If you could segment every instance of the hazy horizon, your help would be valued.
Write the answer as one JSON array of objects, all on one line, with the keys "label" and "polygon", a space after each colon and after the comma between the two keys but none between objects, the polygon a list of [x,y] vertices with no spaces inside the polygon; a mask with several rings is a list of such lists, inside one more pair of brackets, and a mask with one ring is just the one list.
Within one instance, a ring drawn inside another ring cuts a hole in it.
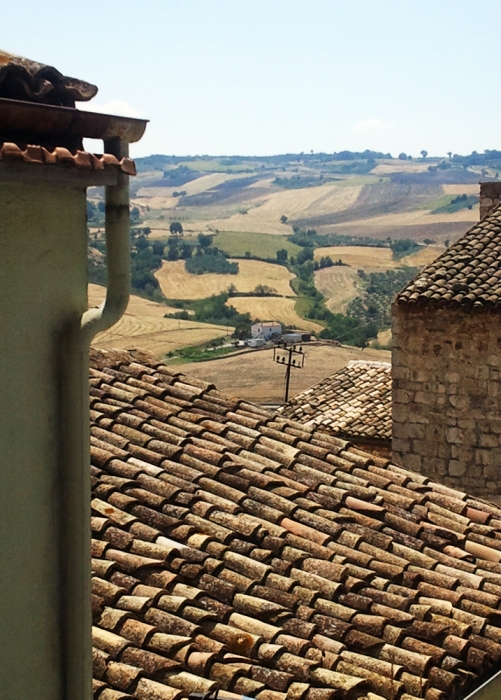
[{"label": "hazy horizon", "polygon": [[450,152],[464,154],[498,148],[501,111],[497,57],[501,4],[486,0],[423,0],[416,4],[406,0],[197,0],[146,0],[140,5],[129,0],[118,3],[93,1],[71,6],[61,0],[47,0],[42,6],[34,0],[19,0],[4,7],[3,20],[9,30],[1,48],[56,67],[65,74],[95,83],[100,91],[88,109],[150,118],[144,139],[130,150],[135,157],[157,154],[259,155],[374,150],[397,155],[403,150],[417,158],[422,149],[438,157]]}]

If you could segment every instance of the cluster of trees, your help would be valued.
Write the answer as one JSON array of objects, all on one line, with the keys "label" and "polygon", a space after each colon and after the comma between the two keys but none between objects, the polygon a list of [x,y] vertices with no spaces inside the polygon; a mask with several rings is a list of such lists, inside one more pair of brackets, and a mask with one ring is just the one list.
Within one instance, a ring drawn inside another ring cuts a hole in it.
[{"label": "cluster of trees", "polygon": [[177,167],[169,170],[163,170],[163,180],[165,186],[181,186],[194,179],[200,175],[197,172],[185,165],[181,165]]},{"label": "cluster of trees", "polygon": [[[96,203],[89,199],[87,199],[86,208],[87,206],[87,223],[94,228],[104,227],[105,222],[105,204],[104,200],[101,200]],[[136,226],[141,223],[141,214],[138,207],[133,207],[130,211],[130,222],[131,226]]]},{"label": "cluster of trees", "polygon": [[152,243],[142,231],[139,235],[131,228],[131,240],[132,244],[131,259],[131,285],[134,290],[156,300],[162,300],[163,296],[160,290],[159,284],[153,273],[161,267],[163,254],[163,244],[157,241]]},{"label": "cluster of trees", "polygon": [[327,310],[327,325],[320,333],[320,338],[334,340],[336,340],[342,343],[364,348],[371,339],[375,339],[379,331],[377,324],[373,322],[366,323],[356,318],[341,314],[333,314]]},{"label": "cluster of trees", "polygon": [[395,259],[401,258],[411,254],[421,247],[420,244],[413,240],[409,239],[397,239],[393,240],[389,237],[387,241]]},{"label": "cluster of trees", "polygon": [[462,194],[455,197],[451,199],[449,203],[434,209],[432,213],[453,213],[462,209],[466,208],[470,210],[472,209],[472,207],[478,203],[478,196]]},{"label": "cluster of trees", "polygon": [[418,268],[412,267],[403,267],[396,270],[388,270],[383,273],[372,273],[368,274],[363,270],[357,270],[358,275],[365,284],[365,289],[363,295],[352,300],[347,307],[347,315],[360,320],[367,324],[374,323],[379,330],[391,327],[391,304],[394,297],[418,272]]},{"label": "cluster of trees", "polygon": [[[252,319],[249,313],[240,313],[232,306],[228,306],[227,303],[230,295],[226,292],[202,299],[186,301],[174,301],[173,304],[183,309],[181,311],[165,315],[168,317],[187,319],[191,318],[197,321],[219,325],[226,325],[235,328],[231,336],[237,339],[243,339],[249,337],[251,331]],[[190,315],[187,311],[194,312]]]},{"label": "cluster of trees", "polygon": [[315,229],[309,229],[305,230],[295,225],[293,228],[294,233],[287,237],[289,241],[303,247],[314,246],[312,247],[335,246],[355,246],[378,247],[389,247],[389,242],[384,240],[367,237],[352,236],[339,234],[333,234],[319,235]]},{"label": "cluster of trees", "polygon": [[87,222],[90,226],[95,227],[100,227],[104,225],[105,207],[105,202],[100,200],[97,204],[91,200],[87,199]]},{"label": "cluster of trees", "polygon": [[[160,289],[159,284],[153,273],[160,268],[164,254],[164,243],[157,241],[151,242],[148,237],[151,231],[149,227],[141,227],[141,216],[138,207],[133,207],[130,212],[131,232],[131,282],[132,290],[136,293],[154,300],[162,301],[164,297]],[[106,254],[105,240],[103,234],[94,234],[89,241],[88,262],[88,276],[90,281],[97,284],[106,285],[107,281]],[[93,227],[104,226],[105,203],[101,201],[96,204],[88,200],[87,205],[88,221]]]},{"label": "cluster of trees", "polygon": [[276,177],[273,181],[274,184],[285,189],[301,189],[321,185],[334,180],[336,178],[326,177],[323,173],[318,176],[303,176],[295,175],[288,178],[286,177]]},{"label": "cluster of trees", "polygon": [[195,255],[185,260],[185,268],[189,273],[198,275],[206,273],[227,274],[237,274],[239,270],[238,263],[229,261],[227,253],[212,245],[212,236],[199,233]]},{"label": "cluster of trees", "polygon": [[273,288],[267,285],[258,284],[252,292],[248,292],[242,293],[238,292],[235,285],[231,284],[228,288],[227,292],[229,297],[242,296],[256,296],[260,297],[269,296],[280,296],[275,288]]},{"label": "cluster of trees", "polygon": [[460,164],[467,167],[470,166],[487,166],[498,169],[501,168],[501,151],[497,150],[485,150],[483,154],[480,154],[474,151],[468,156],[463,156],[455,154],[449,156],[453,163]]},{"label": "cluster of trees", "polygon": [[[175,236],[171,236],[168,240],[166,245],[163,249],[162,255],[169,261],[175,261],[181,259],[187,260],[185,259],[191,258],[193,251],[193,246],[187,242]],[[161,243],[162,247],[165,244]]]}]

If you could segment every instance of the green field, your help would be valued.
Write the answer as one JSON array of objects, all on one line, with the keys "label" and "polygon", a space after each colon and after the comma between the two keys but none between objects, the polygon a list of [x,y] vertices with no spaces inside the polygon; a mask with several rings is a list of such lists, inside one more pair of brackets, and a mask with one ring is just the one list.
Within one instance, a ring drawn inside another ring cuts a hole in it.
[{"label": "green field", "polygon": [[295,255],[301,250],[300,246],[288,241],[286,237],[261,233],[241,232],[231,232],[227,231],[216,234],[213,239],[214,245],[227,253],[232,257],[243,257],[248,252],[257,257],[270,259],[276,257],[276,252],[281,249],[287,249],[289,256]]}]

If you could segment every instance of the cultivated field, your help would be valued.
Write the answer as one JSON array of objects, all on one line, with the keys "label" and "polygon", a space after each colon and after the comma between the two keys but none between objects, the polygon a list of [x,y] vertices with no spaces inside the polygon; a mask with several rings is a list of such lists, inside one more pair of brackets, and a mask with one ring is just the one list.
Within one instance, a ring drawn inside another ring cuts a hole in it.
[{"label": "cultivated field", "polygon": [[228,304],[234,307],[241,313],[249,312],[253,318],[259,319],[263,321],[270,320],[274,320],[288,326],[294,326],[299,329],[309,331],[321,331],[323,327],[319,324],[302,318],[295,312],[295,305],[296,301],[294,298],[276,297],[235,297],[228,300]]},{"label": "cultivated field", "polygon": [[373,271],[378,271],[398,267],[401,263],[393,260],[391,248],[384,248],[357,246],[331,246],[314,249],[314,259],[319,261],[321,257],[330,256],[333,261],[340,259],[348,265],[356,269],[361,268]]},{"label": "cultivated field", "polygon": [[[137,199],[147,198],[155,200],[156,197],[172,197],[172,193],[176,191],[185,191],[188,196],[199,194],[215,187],[235,177],[226,173],[211,173],[192,180],[181,186],[149,187],[143,187],[137,193]],[[174,198],[175,204],[179,202],[179,197]]]},{"label": "cultivated field", "polygon": [[244,256],[247,251],[254,255],[264,258],[275,258],[278,250],[282,249],[286,249],[289,255],[295,255],[301,250],[300,246],[288,241],[286,237],[260,233],[250,232],[233,232],[225,231],[214,235],[213,244],[231,256]]},{"label": "cultivated field", "polygon": [[[186,320],[164,318],[164,314],[176,310],[161,304],[158,304],[136,296],[131,296],[126,313],[115,326],[97,336],[93,343],[96,347],[107,348],[119,348],[142,347],[154,353],[159,356],[186,346],[200,344],[221,336],[226,335],[226,327]],[[88,292],[89,306],[98,306],[104,300],[105,288],[90,283]]]},{"label": "cultivated field", "polygon": [[[273,362],[273,349],[253,351],[243,355],[194,364],[186,365],[184,370],[191,376],[214,382],[219,389],[248,400],[264,403],[282,404],[284,395],[284,368]],[[391,356],[390,352],[367,348],[363,350],[344,346],[338,347],[326,344],[303,345],[305,356],[304,369],[291,371],[290,398],[338,370],[351,360],[360,359],[367,360],[390,361]]]},{"label": "cultivated field", "polygon": [[464,194],[469,195],[479,195],[479,185],[476,183],[470,183],[468,184],[444,184],[443,187],[445,194],[454,195],[460,195]]},{"label": "cultivated field", "polygon": [[357,285],[357,280],[359,280],[356,269],[352,267],[340,266],[334,266],[318,270],[314,275],[316,288],[323,294],[326,299],[326,305],[328,309],[334,313],[344,313],[349,302],[361,293]]},{"label": "cultivated field", "polygon": [[379,163],[371,172],[372,174],[379,175],[405,172],[406,173],[415,173],[426,172],[430,164],[429,161],[404,161],[397,159],[399,160],[387,160]]},{"label": "cultivated field", "polygon": [[399,264],[417,267],[423,267],[431,263],[445,251],[445,247],[438,245],[429,245],[417,251],[413,254],[400,259]]},{"label": "cultivated field", "polygon": [[289,284],[290,280],[294,278],[294,274],[288,271],[285,267],[254,260],[238,260],[239,268],[238,274],[234,275],[211,274],[195,275],[186,272],[184,260],[171,262],[164,261],[161,269],[155,273],[163,293],[168,299],[200,299],[226,291],[230,285],[234,285],[238,292],[247,293],[252,292],[258,284],[266,285],[276,290],[277,293],[286,296],[293,296],[293,292]]},{"label": "cultivated field", "polygon": [[430,245],[420,249],[415,253],[404,257],[398,260],[393,260],[391,248],[380,248],[365,246],[337,246],[317,248],[314,254],[315,261],[325,256],[329,256],[334,260],[340,259],[348,265],[357,269],[361,268],[368,272],[377,272],[404,266],[424,266],[434,261],[444,251],[444,247],[439,245]]},{"label": "cultivated field", "polygon": [[245,214],[237,213],[227,218],[221,218],[203,222],[210,230],[229,231],[259,231],[263,233],[282,235],[292,233],[291,226],[280,223],[280,216],[285,215],[290,220],[303,216],[314,215],[327,215],[347,209],[355,202],[361,190],[361,185],[349,186],[345,182],[342,187],[336,184],[328,184],[321,186],[298,189],[276,191],[261,197],[252,202]]},{"label": "cultivated field", "polygon": [[334,313],[344,313],[349,302],[360,294],[360,281],[357,273],[357,269],[363,269],[366,273],[375,272],[383,272],[403,266],[422,267],[434,261],[444,250],[444,246],[431,245],[423,248],[416,253],[397,260],[392,259],[392,250],[388,248],[360,247],[331,247],[319,248],[315,250],[315,260],[328,255],[334,260],[342,259],[348,266],[335,266],[324,268],[315,272],[315,286],[326,297],[326,307]]}]

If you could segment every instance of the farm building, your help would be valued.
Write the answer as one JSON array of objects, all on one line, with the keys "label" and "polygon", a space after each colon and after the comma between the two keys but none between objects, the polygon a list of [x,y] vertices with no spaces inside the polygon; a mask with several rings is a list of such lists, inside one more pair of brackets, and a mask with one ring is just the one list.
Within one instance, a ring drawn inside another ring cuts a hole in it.
[{"label": "farm building", "polygon": [[280,336],[282,332],[282,327],[280,323],[271,321],[266,322],[260,322],[256,323],[251,326],[251,334],[253,338],[262,338],[266,340],[270,339],[275,336]]},{"label": "farm building", "polygon": [[391,448],[391,363],[370,361],[351,361],[344,367],[330,376],[296,396],[278,410],[279,415],[295,420],[308,427],[343,437],[366,451],[383,456],[389,457]]},{"label": "farm building", "polygon": [[434,262],[423,270],[397,297],[393,306],[393,458],[405,467],[439,479],[448,485],[480,495],[491,496],[501,494],[501,228],[500,183],[481,184],[480,207],[483,218]]}]

